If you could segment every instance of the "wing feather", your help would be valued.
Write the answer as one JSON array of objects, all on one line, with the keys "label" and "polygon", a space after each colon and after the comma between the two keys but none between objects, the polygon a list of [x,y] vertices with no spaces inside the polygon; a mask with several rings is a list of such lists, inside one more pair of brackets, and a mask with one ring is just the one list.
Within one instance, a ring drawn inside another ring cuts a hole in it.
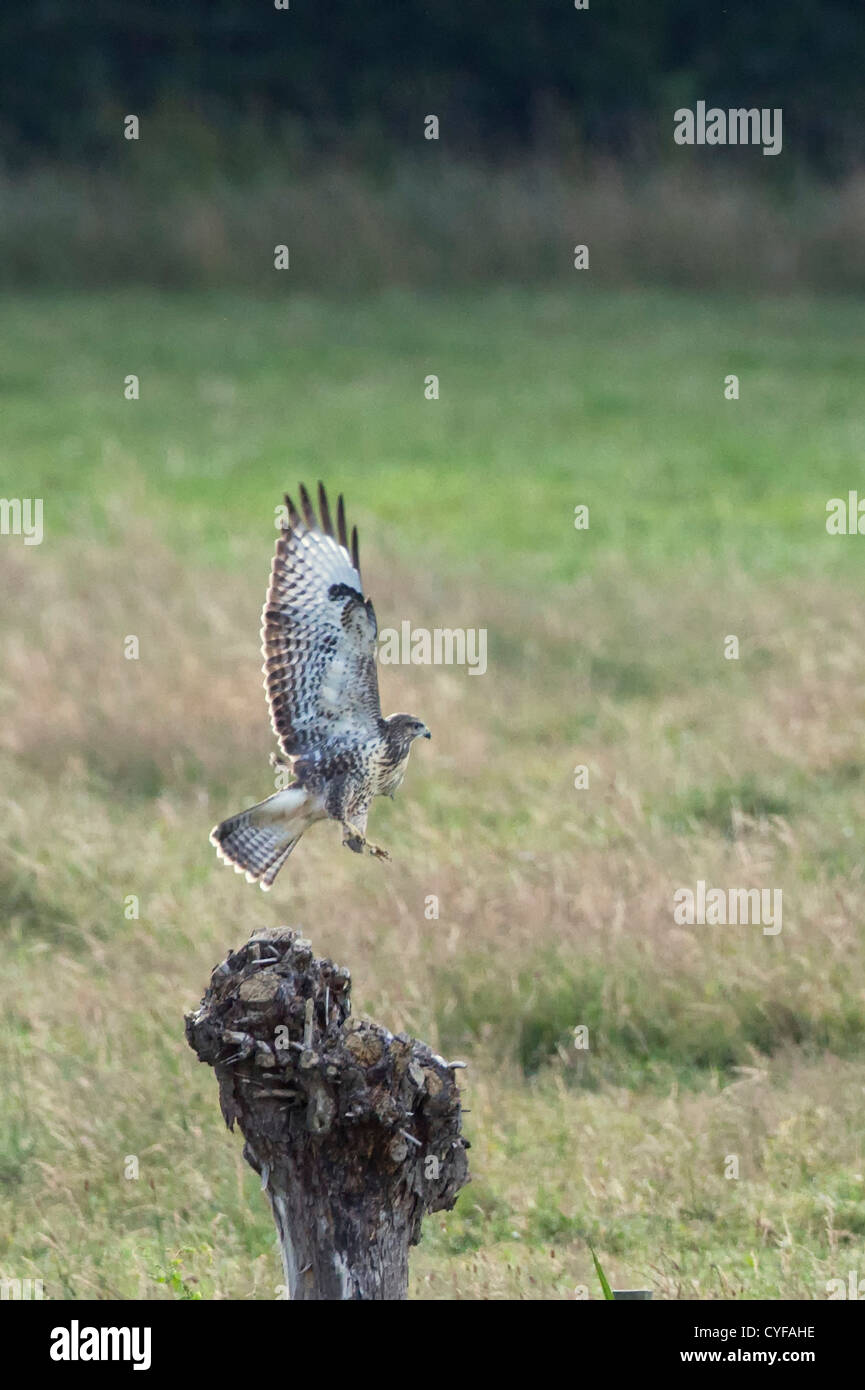
[{"label": "wing feather", "polygon": [[349,552],[343,497],[338,498],[336,536],[324,487],[319,483],[320,521],[305,486],[299,488],[301,513],[286,496],[288,520],[278,540],[262,616],[263,673],[273,728],[285,755],[298,756],[329,747],[354,745],[378,732],[381,715],[375,657],[376,621],[373,606],[362,594],[356,527]]}]

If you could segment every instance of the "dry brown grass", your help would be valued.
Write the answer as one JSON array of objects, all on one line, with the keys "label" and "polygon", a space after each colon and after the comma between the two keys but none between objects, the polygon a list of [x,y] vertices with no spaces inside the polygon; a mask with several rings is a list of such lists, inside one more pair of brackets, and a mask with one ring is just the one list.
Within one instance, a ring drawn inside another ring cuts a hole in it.
[{"label": "dry brown grass", "polygon": [[[268,144],[271,164],[250,157],[243,181],[216,168],[204,179],[171,165],[170,147],[183,137],[173,128],[166,142],[167,166],[108,172],[42,168],[0,184],[0,279],[17,286],[129,285],[272,289],[272,248],[289,235],[292,275],[304,289],[351,291],[394,285],[428,286],[560,282],[572,274],[573,246],[590,247],[592,273],[605,285],[662,284],[678,287],[787,290],[793,287],[861,292],[864,285],[865,176],[859,171],[839,185],[800,181],[784,191],[741,167],[701,168],[680,150],[667,166],[641,170],[577,159],[529,158],[500,167],[441,158],[432,165],[404,160],[385,173],[346,163],[296,167],[291,153]],[[63,238],[64,256],[56,256],[57,235]]]},{"label": "dry brown grass", "polygon": [[[584,1238],[593,1238],[617,1280],[653,1283],[663,1296],[819,1296],[865,1231],[858,1123],[865,988],[858,832],[865,806],[861,749],[865,618],[833,585],[734,580],[732,598],[705,576],[652,593],[611,562],[567,604],[443,580],[434,591],[391,556],[367,555],[381,623],[471,624],[482,611],[491,632],[488,676],[431,668],[382,668],[385,706],[422,713],[435,736],[416,756],[396,805],[373,810],[375,833],[395,854],[387,867],[346,854],[325,826],[307,837],[268,898],[216,864],[206,838],[213,820],[269,790],[267,726],[256,639],[262,580],[259,546],[235,575],[185,565],[140,524],[137,545],[3,553],[3,704],[6,1071],[16,1116],[1,1161],[14,1201],[7,1243],[16,1273],[45,1277],[58,1294],[271,1296],[267,1218],[241,1168],[236,1141],[221,1134],[213,1086],[184,1045],[181,1022],[220,956],[260,924],[301,923],[319,950],[352,966],[357,1007],[468,1055],[475,1182],[455,1215],[434,1223],[415,1267],[415,1293],[435,1297],[568,1296],[591,1281]],[[776,939],[753,927],[674,927],[671,893],[700,877],[717,886],[782,886],[785,926]],[[739,667],[720,658],[733,604],[747,634]],[[569,1034],[582,1021],[592,1028],[589,1058],[574,1052]],[[723,1159],[738,1153],[742,1180],[724,1181]],[[122,1179],[128,1153],[142,1161],[141,1182]],[[572,788],[576,762],[590,766],[590,790]],[[140,637],[140,661],[123,660],[123,637]],[[127,894],[140,898],[139,920],[123,917]],[[424,918],[426,895],[439,896],[439,920]]]}]

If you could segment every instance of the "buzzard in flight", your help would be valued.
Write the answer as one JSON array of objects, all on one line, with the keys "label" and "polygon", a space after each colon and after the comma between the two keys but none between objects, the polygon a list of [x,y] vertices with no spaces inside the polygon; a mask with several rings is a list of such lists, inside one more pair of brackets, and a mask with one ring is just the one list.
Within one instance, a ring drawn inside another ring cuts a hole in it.
[{"label": "buzzard in flight", "polygon": [[286,496],[287,518],[278,541],[262,617],[263,670],[272,726],[295,779],[290,786],[217,825],[209,836],[220,857],[268,890],[307,827],[328,817],[342,823],[344,846],[387,860],[388,853],[365,839],[368,811],[375,795],[393,795],[403,780],[413,740],[432,736],[423,721],[402,712],[382,718],[375,655],[377,627],[372,601],[363,597],[359,568],[357,530],[353,528],[349,547],[342,495],[338,500],[335,528],[324,488],[318,484],[319,518],[304,486],[300,487],[300,512]]}]

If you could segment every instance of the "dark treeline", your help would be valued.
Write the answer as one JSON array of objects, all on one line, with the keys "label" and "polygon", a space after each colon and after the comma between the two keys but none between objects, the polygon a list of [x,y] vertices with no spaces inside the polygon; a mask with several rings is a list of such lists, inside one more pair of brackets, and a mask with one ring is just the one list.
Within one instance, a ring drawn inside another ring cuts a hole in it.
[{"label": "dark treeline", "polygon": [[218,130],[242,123],[295,122],[311,141],[375,153],[417,140],[423,114],[434,112],[465,154],[497,159],[564,138],[600,156],[637,160],[653,157],[669,145],[673,108],[703,99],[720,106],[783,107],[786,149],[796,162],[830,178],[861,162],[865,125],[862,92],[865,19],[861,0],[602,0],[579,12],[569,0],[291,0],[289,11],[276,11],[272,0],[88,0],[78,5],[52,0],[8,0],[0,20],[0,136],[7,166],[70,160],[98,164],[117,155],[116,115],[182,107]]}]

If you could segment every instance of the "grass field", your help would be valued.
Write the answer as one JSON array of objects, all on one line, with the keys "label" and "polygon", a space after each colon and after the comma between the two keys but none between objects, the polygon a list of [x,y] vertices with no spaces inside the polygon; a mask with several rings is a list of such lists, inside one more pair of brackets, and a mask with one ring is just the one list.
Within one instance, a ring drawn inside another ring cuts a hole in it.
[{"label": "grass field", "polygon": [[[560,290],[428,297],[394,293],[346,304],[303,298],[126,295],[10,299],[1,351],[3,496],[44,499],[43,544],[0,536],[0,706],[3,1124],[0,1128],[0,1276],[42,1278],[47,1297],[272,1298],[282,1281],[270,1217],[237,1137],[223,1130],[213,1078],[184,1043],[182,1013],[197,1003],[215,962],[259,925],[301,924],[319,952],[351,966],[356,1009],[464,1058],[473,1179],[453,1213],[430,1218],[412,1264],[415,1298],[597,1298],[589,1242],[615,1286],[651,1286],[659,1298],[825,1298],[828,1278],[865,1277],[865,988],[862,833],[865,804],[865,539],[826,535],[826,501],[863,485],[861,302],[710,299],[658,293],[588,293],[570,277]],[[218,865],[206,838],[213,822],[271,790],[270,733],[259,676],[258,623],[282,490],[319,477],[346,493],[380,624],[487,628],[487,675],[440,667],[381,667],[383,707],[417,712],[432,728],[395,802],[373,808],[369,832],[394,855],[388,866],[345,853],[336,826],[312,830],[267,898]],[[784,927],[675,925],[672,894],[702,879],[713,886],[782,889]],[[124,377],[140,376],[140,400],[124,400]],[[740,400],[724,400],[727,374],[740,376]],[[590,506],[590,529],[574,530],[576,505]],[[441,399],[424,399],[424,378],[435,373]],[[589,1027],[589,1050],[574,1049],[576,1026]],[[123,658],[128,635],[139,637],[139,660]],[[439,896],[439,920],[424,917],[427,895]],[[727,636],[739,637],[739,660],[724,659]]]}]

